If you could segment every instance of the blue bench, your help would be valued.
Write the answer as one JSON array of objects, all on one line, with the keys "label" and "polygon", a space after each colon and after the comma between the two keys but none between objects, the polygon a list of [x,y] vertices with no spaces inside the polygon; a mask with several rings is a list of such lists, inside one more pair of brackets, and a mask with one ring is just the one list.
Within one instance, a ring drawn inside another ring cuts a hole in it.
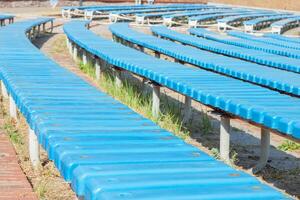
[{"label": "blue bench", "polygon": [[199,5],[195,5],[193,6],[185,6],[177,7],[163,8],[155,9],[137,10],[129,10],[121,11],[111,12],[109,16],[110,16],[110,21],[115,22],[119,19],[117,18],[126,17],[127,17],[131,15],[134,15],[138,17],[143,18],[139,20],[137,21],[143,21],[142,19],[144,19],[143,14],[146,15],[149,13],[151,14],[165,12],[165,13],[173,11],[173,12],[177,11],[190,11],[207,9],[211,8],[211,6]]},{"label": "blue bench", "polygon": [[140,9],[146,9],[150,7],[147,5],[132,5],[124,6],[126,5],[120,6],[110,6],[96,5],[94,6],[70,6],[62,7],[62,17],[65,18],[70,18],[77,13],[85,12],[86,11],[94,13],[95,12],[106,12],[120,10]]},{"label": "blue bench", "polygon": [[[72,73],[58,65],[44,55],[25,37],[25,33],[33,27],[49,21],[49,19],[40,19],[15,23],[0,30],[0,78],[10,97],[25,117],[30,127],[29,131],[30,139],[34,136],[47,152],[64,178],[69,181],[76,194],[88,200],[105,199],[140,199],[144,198],[157,199],[214,199],[218,198],[237,199],[289,199],[284,194],[262,183],[246,173],[233,169],[221,162],[214,159],[196,148],[189,145],[131,110],[87,83]],[[159,61],[128,48],[100,38],[84,29],[85,22],[71,22],[63,27],[68,37],[93,51],[97,49],[104,52],[100,55],[111,63],[120,56],[126,59],[129,65],[134,57],[136,61],[143,62],[151,61],[176,67],[182,72],[180,65]]]},{"label": "blue bench", "polygon": [[0,26],[5,26],[5,21],[8,21],[8,24],[10,24],[14,22],[14,16],[10,15],[4,15],[0,14]]},{"label": "blue bench", "polygon": [[276,15],[276,13],[268,11],[258,11],[255,13],[253,13],[236,16],[232,16],[223,18],[217,20],[218,26],[218,30],[221,31],[226,31],[228,26],[236,27],[242,25],[244,21],[260,17],[272,16]]},{"label": "blue bench", "polygon": [[300,60],[286,57],[273,54],[252,49],[246,49],[242,47],[227,44],[211,40],[205,38],[197,37],[191,35],[183,34],[173,31],[162,26],[158,26],[156,27],[152,27],[151,29],[154,34],[159,36],[165,38],[175,41],[209,51],[228,56],[237,58],[264,65],[293,72],[300,73]]},{"label": "blue bench", "polygon": [[289,37],[281,35],[276,34],[272,34],[270,33],[268,34],[264,34],[264,37],[268,37],[271,38],[281,41],[289,42],[295,44],[299,44],[300,42],[300,37]]},{"label": "blue bench", "polygon": [[291,58],[300,59],[300,51],[296,49],[289,49],[282,47],[269,44],[263,43],[257,41],[244,39],[240,38],[236,38],[224,35],[219,35],[221,34],[214,33],[205,29],[199,28],[192,28],[194,29],[189,29],[190,34],[216,41],[223,43],[241,47],[249,49],[254,49],[260,51],[267,52],[272,54],[285,56]]},{"label": "blue bench", "polygon": [[228,31],[228,35],[235,37],[236,37],[240,38],[254,41],[271,45],[273,45],[285,48],[286,48],[288,52],[288,50],[293,49],[298,50],[300,53],[300,45],[295,43],[294,44],[289,42],[281,41],[275,40],[277,39],[262,37],[256,36],[240,32],[236,31]]},{"label": "blue bench", "polygon": [[203,15],[208,15],[213,14],[222,13],[230,11],[230,9],[228,8],[217,7],[213,7],[213,8],[208,9],[205,11],[194,11],[184,12],[172,14],[167,14],[162,16],[164,25],[172,26],[174,24],[179,21],[186,21],[188,17],[198,16]]},{"label": "blue bench", "polygon": [[[110,26],[111,33],[116,36],[122,39],[144,47],[173,58],[184,63],[192,64],[198,67],[229,76],[273,89],[289,94],[300,96],[300,84],[299,75],[291,72],[279,70],[264,66],[232,58],[202,50],[192,47],[174,43],[174,42],[165,40],[130,29],[127,23],[118,23]],[[156,30],[153,26],[152,30]]]},{"label": "blue bench", "polygon": [[249,20],[244,22],[244,30],[251,33],[255,30],[259,30],[263,28],[269,27],[274,21],[276,21],[292,17],[294,15],[288,14],[281,14],[283,15],[275,16],[271,16],[258,18]]},{"label": "blue bench", "polygon": [[[159,10],[163,10],[183,8],[191,8],[195,6],[200,7],[198,6],[205,7],[213,7],[211,6],[207,6],[203,4],[192,5],[188,4],[171,4],[167,5],[145,5],[125,6],[106,6],[100,7],[90,8],[79,10],[76,11],[80,13],[84,12],[85,19],[91,20],[95,17],[101,17],[106,16],[111,12],[113,12],[113,16],[119,13],[119,15],[124,14],[130,14],[148,12],[152,12],[150,11],[156,12]],[[75,10],[71,12],[75,13]]]},{"label": "blue bench", "polygon": [[235,16],[245,14],[249,11],[245,10],[241,10],[235,9],[237,10],[230,10],[230,12],[221,13],[205,15],[203,16],[197,16],[189,17],[188,21],[188,25],[191,27],[196,27],[199,23],[201,26],[201,24],[209,22],[214,22],[218,19],[225,18],[223,17]]},{"label": "blue bench", "polygon": [[271,24],[272,33],[281,34],[285,32],[286,31],[299,26],[300,24],[300,16],[296,16],[291,18],[285,19],[275,22]]}]

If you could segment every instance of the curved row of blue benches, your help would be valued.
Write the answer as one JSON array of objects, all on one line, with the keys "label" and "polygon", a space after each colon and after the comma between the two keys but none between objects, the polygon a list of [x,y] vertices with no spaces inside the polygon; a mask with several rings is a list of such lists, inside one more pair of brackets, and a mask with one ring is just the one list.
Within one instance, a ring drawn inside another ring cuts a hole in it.
[{"label": "curved row of blue benches", "polygon": [[231,16],[235,16],[245,14],[249,12],[248,10],[242,10],[235,9],[237,10],[231,10],[227,12],[214,14],[204,15],[189,17],[188,22],[189,26],[193,26],[191,27],[197,26],[197,24],[200,24],[207,21],[214,21],[221,18]]},{"label": "curved row of blue benches", "polygon": [[[26,38],[25,33],[33,27],[51,20],[49,19],[39,19],[29,21],[19,22],[1,29],[0,34],[0,77],[10,95],[36,135],[40,144],[44,147],[49,156],[65,179],[70,182],[77,195],[82,196],[87,200],[110,199],[264,199],[287,199],[288,197],[272,188],[263,184],[248,174],[235,170],[221,162],[217,161],[198,149],[189,145],[146,119],[135,113],[127,107],[93,87],[69,71],[61,67],[43,54]],[[195,78],[210,76],[210,73],[201,74],[194,70],[187,70],[179,65],[155,59],[134,50],[101,38],[85,29],[85,22],[71,22],[63,27],[69,39],[110,63],[120,67],[126,65],[132,69],[137,68],[132,62],[140,63],[151,68],[150,64],[161,64],[161,73],[167,69],[174,70],[181,75],[191,72],[195,72]],[[159,71],[154,72],[144,71],[156,80]],[[169,84],[177,84],[171,72]]]},{"label": "curved row of blue benches", "polygon": [[137,22],[142,23],[144,22],[144,18],[145,19],[148,17],[155,16],[159,15],[157,16],[163,15],[163,13],[167,14],[171,12],[177,12],[201,10],[206,10],[214,7],[210,6],[204,5],[193,5],[195,6],[191,6],[171,7],[166,7],[154,9],[136,10],[126,10],[110,12],[109,15],[110,21],[116,21],[121,17],[135,16],[138,19]]},{"label": "curved row of blue benches", "polygon": [[84,11],[91,12],[96,12],[94,11],[100,12],[104,12],[126,10],[131,10],[146,9],[169,8],[173,7],[192,6],[189,4],[170,4],[166,5],[129,5],[109,6],[98,5],[94,6],[70,6],[62,7],[62,15],[68,14],[70,18],[71,11],[72,12],[76,11],[81,11],[86,12]]},{"label": "curved row of blue benches", "polygon": [[288,49],[284,47],[276,46],[277,45],[268,44],[252,40],[245,39],[232,37],[226,35],[222,35],[200,28],[194,28],[192,29],[188,29],[190,34],[205,38],[219,42],[236,46],[238,46],[249,49],[253,49],[277,55],[280,55],[292,58],[299,59],[300,59],[300,51],[296,49]]},{"label": "curved row of blue benches", "polygon": [[[89,33],[88,30],[84,30],[82,40],[78,40],[79,35],[68,34],[69,28],[66,33],[72,41],[96,56],[103,57],[104,60],[111,64],[142,76],[190,97],[205,104],[222,110],[245,119],[253,121],[297,138],[299,138],[298,128],[296,128],[298,123],[297,111],[294,108],[298,106],[298,98],[290,97],[264,88],[210,72],[205,70],[195,69],[178,64],[159,60],[124,46],[112,43],[112,49],[93,49],[93,41],[97,41],[101,42],[108,41],[101,39],[96,39],[93,33]],[[77,24],[83,26],[84,22],[73,22],[74,26]],[[275,110],[272,105],[277,105]],[[221,82],[223,83],[220,85],[216,83]],[[214,90],[209,89],[214,87]]]},{"label": "curved row of blue benches", "polygon": [[[110,26],[111,32],[116,36],[130,42],[169,56],[178,60],[184,62],[206,69],[229,76],[233,77],[256,84],[264,86],[284,92],[300,96],[300,85],[299,74],[275,69],[253,63],[247,62],[202,50],[192,47],[179,44],[142,33],[130,29],[127,23],[117,23]],[[157,30],[155,26],[152,30]]]},{"label": "curved row of blue benches", "polygon": [[300,37],[289,37],[281,35],[275,34],[264,34],[264,37],[267,37],[275,39],[281,41],[289,42],[295,44],[300,44]]},{"label": "curved row of blue benches", "polygon": [[286,31],[295,27],[299,26],[300,24],[300,16],[296,16],[298,17],[287,18],[287,19],[280,20],[271,24],[272,32],[274,33],[281,34]]},{"label": "curved row of blue benches", "polygon": [[182,12],[187,12],[185,11],[194,12],[196,9],[199,13],[201,10],[204,14],[206,11],[207,10],[211,10],[209,9],[217,10],[213,7],[208,6],[204,7],[202,6],[200,7],[195,6],[191,8],[182,8],[174,10],[169,10],[163,11],[159,10],[150,12],[148,13],[143,12],[136,14],[135,12],[136,22],[139,23],[144,23],[144,20],[152,18],[161,18],[165,15],[169,15],[168,16],[172,14],[179,14]]},{"label": "curved row of blue benches", "polygon": [[274,12],[268,11],[256,11],[258,12],[247,14],[245,14],[237,16],[231,16],[220,19],[217,20],[218,28],[218,30],[226,30],[228,25],[234,27],[242,25],[244,21],[250,20],[256,18],[270,16],[274,16],[279,14]]},{"label": "curved row of blue benches", "polygon": [[295,43],[292,43],[284,41],[279,41],[275,39],[271,38],[262,37],[256,36],[241,32],[237,31],[227,31],[228,35],[235,37],[258,42],[267,44],[281,47],[286,48],[287,51],[291,50],[289,49],[294,49],[299,51],[300,53],[300,45]]},{"label": "curved row of blue benches", "polygon": [[205,15],[221,13],[226,12],[231,9],[227,8],[225,8],[219,7],[221,8],[215,7],[210,9],[209,9],[206,11],[193,11],[170,14],[167,14],[162,16],[164,22],[162,22],[166,25],[170,25],[178,20],[182,19],[186,19],[185,20],[189,17],[196,16]]},{"label": "curved row of blue benches", "polygon": [[9,25],[10,24],[14,22],[14,16],[12,15],[5,15],[7,14],[4,15],[0,14],[0,26],[4,26],[6,24],[5,21],[8,21]]},{"label": "curved row of blue benches", "polygon": [[[81,48],[97,58],[101,59],[113,66],[115,66],[146,78],[181,93],[189,96],[201,102],[217,107],[224,103],[224,106],[233,110],[234,102],[238,99],[229,99],[230,93],[234,96],[238,96],[244,101],[248,98],[243,95],[239,96],[242,90],[257,96],[259,92],[265,93],[263,97],[270,96],[274,92],[249,85],[239,81],[209,72],[201,70],[189,68],[179,64],[158,59],[128,47],[121,45],[100,37],[85,28],[86,23],[82,21],[74,21],[64,25],[64,30],[67,36],[74,48]],[[218,190],[212,191],[208,190],[206,191],[212,195],[208,195],[202,188],[192,193],[188,188],[183,189],[180,180],[174,180],[174,183],[181,185],[178,189],[170,191],[169,186],[168,189],[171,194],[168,194],[161,189],[161,185],[156,186],[160,198],[156,197],[156,191],[150,190],[149,192],[142,190],[137,194],[141,195],[144,194],[150,199],[176,199],[175,196],[179,199],[218,199],[253,198],[255,199],[264,198],[257,193],[252,197],[247,194],[241,196],[241,189],[221,194],[219,190],[223,190],[223,184],[219,187],[215,185],[214,188],[218,187]],[[292,99],[292,98],[278,94],[277,105],[284,99]],[[188,196],[183,196],[182,190],[191,192]],[[100,183],[105,184],[105,182],[100,180],[89,184]],[[240,193],[232,196],[227,196],[227,194],[236,192]],[[80,173],[89,174],[84,168]],[[229,90],[223,89],[225,85],[230,86]],[[137,178],[133,177],[128,181],[136,181]],[[219,180],[213,183],[210,184],[220,184]],[[143,183],[138,180],[136,186]],[[206,194],[205,196],[198,196],[199,193]],[[131,192],[127,197],[132,197],[135,193],[132,196]],[[207,184],[204,188],[211,188]],[[265,101],[258,97],[260,102]],[[271,100],[270,104],[275,103]],[[251,109],[256,110],[253,106]],[[222,109],[227,110],[223,106]],[[240,108],[243,106],[240,103]],[[244,107],[245,111],[248,108]],[[155,177],[150,179],[155,180]],[[225,106],[226,103],[229,107]],[[142,196],[138,196],[142,199]],[[257,194],[259,195],[254,197]]]},{"label": "curved row of blue benches", "polygon": [[164,8],[154,9],[138,10],[134,10],[116,11],[111,13],[113,14],[124,15],[133,14],[141,16],[146,15],[149,13],[152,14],[159,12],[163,12],[178,11],[186,11],[190,10],[191,11],[195,10],[199,10],[211,8],[210,6],[196,5],[194,6],[186,6],[170,8]]},{"label": "curved row of blue benches", "polygon": [[165,38],[175,41],[209,51],[228,56],[241,59],[260,64],[280,69],[282,69],[293,72],[300,73],[300,60],[286,57],[265,52],[261,52],[257,50],[251,49],[246,49],[242,47],[226,44],[204,38],[192,36],[192,35],[183,34],[173,31],[162,26],[155,27],[150,28],[154,34],[159,36]]},{"label": "curved row of blue benches", "polygon": [[254,19],[249,20],[244,22],[243,24],[244,24],[245,31],[249,31],[252,32],[254,30],[259,30],[263,28],[265,28],[271,25],[272,23],[272,22],[288,18],[292,17],[293,15],[285,13],[286,14],[282,14],[275,16],[270,16],[262,17]]}]

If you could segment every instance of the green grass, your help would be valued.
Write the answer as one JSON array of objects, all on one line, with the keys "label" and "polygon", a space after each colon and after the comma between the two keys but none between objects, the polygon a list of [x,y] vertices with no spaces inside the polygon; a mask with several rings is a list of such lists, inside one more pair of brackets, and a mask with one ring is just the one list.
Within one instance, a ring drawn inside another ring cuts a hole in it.
[{"label": "green grass", "polygon": [[279,150],[286,151],[291,151],[300,150],[300,144],[297,143],[290,140],[284,140],[284,141],[281,145],[277,147]]},{"label": "green grass", "polygon": [[[107,72],[102,75],[101,79],[102,80],[98,82],[101,89],[108,94],[121,102],[140,114],[156,123],[161,127],[169,131],[174,133],[178,136],[184,139],[189,136],[189,132],[183,127],[182,123],[182,119],[180,115],[181,108],[176,104],[172,102],[162,95],[161,102],[161,112],[159,117],[152,116],[152,95],[144,92],[143,85],[132,84],[125,80],[122,80],[122,84],[121,88],[116,87],[114,77],[111,72]],[[89,64],[85,65],[81,61],[80,65],[80,69],[94,79],[95,79],[95,70],[93,66]]]},{"label": "green grass", "polygon": [[203,112],[201,115],[201,118],[200,129],[203,134],[208,134],[213,132],[213,130],[211,122],[208,115],[207,114]]},{"label": "green grass", "polygon": [[87,63],[85,66],[82,61],[79,63],[79,66],[80,70],[84,72],[86,74],[87,74],[94,79],[96,78],[95,70],[92,64],[91,63]]},{"label": "green grass", "polygon": [[20,133],[19,133],[17,128],[10,122],[7,119],[4,124],[4,129],[5,131],[8,135],[11,141],[16,145],[24,145],[24,139]]},{"label": "green grass", "polygon": [[212,148],[211,150],[212,156],[216,159],[220,159],[220,153],[218,149],[216,148]]}]

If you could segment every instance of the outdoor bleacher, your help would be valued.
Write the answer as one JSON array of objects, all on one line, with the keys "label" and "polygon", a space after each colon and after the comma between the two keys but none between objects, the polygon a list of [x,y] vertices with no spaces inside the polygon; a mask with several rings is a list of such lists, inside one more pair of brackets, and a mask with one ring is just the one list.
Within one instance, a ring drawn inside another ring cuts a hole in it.
[{"label": "outdoor bleacher", "polygon": [[249,49],[253,49],[277,55],[280,55],[292,58],[299,59],[300,59],[300,51],[296,49],[288,49],[284,47],[276,46],[277,45],[268,44],[252,40],[249,40],[240,38],[236,38],[225,35],[221,35],[216,33],[214,33],[205,29],[199,28],[194,28],[189,30],[190,33],[197,36],[205,38],[223,43],[241,47]]},{"label": "outdoor bleacher", "polygon": [[[50,19],[38,19],[16,23],[0,30],[0,41],[2,58],[0,62],[0,76],[10,100],[10,106],[16,106],[26,119],[29,125],[30,145],[30,158],[35,165],[38,160],[38,141],[47,152],[49,159],[53,160],[56,166],[66,181],[70,182],[77,195],[86,199],[114,199],[118,197],[134,199],[140,199],[146,196],[152,199],[163,198],[199,198],[214,199],[219,197],[226,198],[236,198],[243,197],[259,199],[271,198],[276,199],[289,198],[280,192],[262,183],[246,173],[236,170],[225,164],[212,158],[205,153],[185,143],[170,133],[160,128],[149,120],[142,117],[112,98],[93,87],[72,73],[61,67],[41,53],[26,37],[25,33],[52,20]],[[235,81],[231,79],[200,70],[190,69],[177,64],[157,59],[111,41],[103,39],[85,29],[86,22],[78,22],[74,21],[65,25],[64,30],[71,42],[75,42],[81,47],[85,47],[108,63],[137,73],[167,86],[175,87],[177,74],[181,74],[181,80],[188,78],[188,84],[196,80],[194,87],[200,87],[199,77],[215,77],[226,84],[232,85]],[[135,69],[150,69],[147,63],[162,66],[150,74],[132,69],[134,63],[138,64]],[[189,94],[200,100],[199,90]],[[164,73],[168,73],[169,82],[164,81]],[[284,102],[289,100],[283,96],[278,96]],[[161,80],[156,78],[156,73],[160,73]],[[267,95],[272,96],[273,92],[265,91]],[[243,90],[250,86],[244,85]],[[257,91],[264,91],[257,87]]]},{"label": "outdoor bleacher", "polygon": [[152,27],[151,29],[154,34],[162,38],[165,38],[170,40],[175,41],[192,46],[205,50],[232,57],[237,58],[267,66],[285,70],[293,72],[300,73],[300,60],[296,59],[260,51],[253,49],[246,49],[242,47],[236,46],[231,45],[208,39],[199,37],[195,37],[191,35],[179,33],[166,28],[162,26],[158,26],[156,27]]},{"label": "outdoor bleacher", "polygon": [[[272,106],[272,96],[275,95],[277,100],[280,98],[281,105],[291,105],[281,101],[286,98],[292,100],[291,98],[263,88],[249,84],[246,84],[241,81],[236,80],[218,75],[211,72],[191,68],[178,64],[156,59],[153,57],[123,46],[102,38],[85,29],[85,22],[78,21],[67,24],[64,29],[71,43],[69,47],[73,49],[83,48],[88,51],[88,53],[96,56],[105,62],[107,62],[111,65],[131,72],[154,81],[158,84],[168,87],[176,91],[184,94],[207,104],[217,106],[216,102],[205,98],[207,89],[213,87],[215,91],[210,91],[209,99],[213,99],[218,95],[218,91],[222,90],[223,102],[235,102],[234,99],[226,101],[226,98],[230,98],[230,90],[225,96],[224,91],[225,85],[230,84],[231,89],[236,88],[236,92],[241,89],[248,95],[253,96],[250,98],[243,97],[243,99],[251,99],[262,106],[264,101],[256,94],[261,93],[264,97],[268,96],[268,104]],[[94,179],[96,181],[88,185],[91,186],[96,183],[99,184],[106,184],[102,181],[97,181]],[[218,87],[214,84],[219,81],[222,82],[222,87]],[[76,158],[72,156],[67,159],[71,161]],[[211,87],[207,84],[211,82],[207,80],[213,80]],[[206,87],[202,87],[202,81],[206,83]],[[197,93],[201,91],[201,95],[198,97]],[[285,108],[285,112],[292,110]],[[126,181],[135,180],[133,179],[126,179]],[[143,194],[142,188],[139,194]],[[266,106],[265,114],[268,112]],[[136,186],[141,183],[139,180]],[[107,48],[98,48],[104,46]],[[255,115],[246,115],[250,117]],[[155,195],[153,191],[150,194]],[[251,106],[254,111],[255,107]],[[95,185],[92,189],[96,189]],[[176,191],[173,195],[177,195]],[[158,68],[155,66],[161,66]],[[124,187],[126,184],[124,181]]]},{"label": "outdoor bleacher", "polygon": [[[202,50],[193,47],[185,46],[169,41],[157,38],[153,36],[131,30],[126,23],[118,23],[110,26],[111,32],[116,36],[122,39],[141,46],[171,57],[181,62],[192,64],[196,66],[236,78],[273,89],[289,94],[300,96],[300,85],[299,74],[291,72],[274,69],[253,63],[247,62]],[[300,67],[297,67],[298,71]]]},{"label": "outdoor bleacher", "polygon": [[[29,155],[24,160],[32,163],[32,170],[23,174],[38,173],[48,160],[56,169],[79,200],[121,199],[132,200],[181,200],[270,199],[278,200],[295,198],[275,181],[268,181],[263,170],[270,170],[271,147],[274,139],[300,143],[300,37],[280,34],[299,25],[298,15],[279,11],[212,4],[175,4],[135,5],[68,6],[62,8],[62,18],[54,25],[55,18],[24,18],[15,22],[13,15],[0,15],[0,88],[4,116],[6,111],[10,118],[8,122],[17,125],[25,120],[27,130],[26,147]],[[187,137],[195,142],[186,140],[165,129],[159,122],[164,114],[164,101],[170,98],[180,104],[179,115],[180,130],[189,128],[187,121],[194,117],[195,111],[209,121],[213,118],[212,128],[214,144],[213,149],[202,144],[202,138]],[[101,83],[108,75],[115,91],[125,90],[124,85],[139,84],[141,95],[149,100],[151,118],[147,118],[105,91],[87,81]],[[233,142],[233,132],[243,136],[250,135],[255,139],[255,150],[247,151],[246,159],[251,158],[247,168],[238,168],[232,160],[233,144],[239,144],[238,148],[244,147],[242,143]],[[50,37],[59,33],[66,41],[65,45],[58,39],[52,43],[59,42],[64,50],[53,52],[53,55],[71,53],[63,61],[50,57],[37,48],[41,44],[32,42],[44,34],[48,37],[40,40],[44,45]],[[92,71],[93,79],[78,76],[85,67]],[[68,62],[80,68],[69,71],[63,62]],[[245,126],[246,131],[241,131],[233,123]],[[268,31],[260,31],[270,26],[278,28]],[[212,152],[217,144],[216,155]],[[62,62],[62,67],[55,60]]]}]

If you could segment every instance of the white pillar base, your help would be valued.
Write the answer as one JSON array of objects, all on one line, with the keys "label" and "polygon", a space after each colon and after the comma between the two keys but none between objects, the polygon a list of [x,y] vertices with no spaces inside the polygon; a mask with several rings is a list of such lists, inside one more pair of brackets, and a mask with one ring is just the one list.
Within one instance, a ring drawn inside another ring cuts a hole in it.
[{"label": "white pillar base", "polygon": [[152,115],[155,117],[159,117],[160,111],[160,86],[156,84],[152,84],[153,91],[152,94]]},{"label": "white pillar base", "polygon": [[14,100],[10,94],[9,99],[9,109],[10,117],[14,119],[15,120],[17,120],[17,108],[15,103]]},{"label": "white pillar base", "polygon": [[102,71],[101,70],[101,60],[100,59],[96,59],[95,62],[95,72],[96,80],[100,80]]},{"label": "white pillar base", "polygon": [[226,116],[221,116],[220,131],[220,157],[224,162],[229,163],[230,163],[230,118]]},{"label": "white pillar base", "polygon": [[121,72],[122,74],[121,70],[115,69],[115,85],[117,88],[121,88],[122,86],[122,77],[120,76],[122,76]]},{"label": "white pillar base", "polygon": [[78,58],[78,48],[75,43],[73,47],[73,53],[72,51],[73,57],[73,58],[76,62]]},{"label": "white pillar base", "polygon": [[3,98],[7,99],[9,96],[9,95],[5,86],[2,80],[1,82],[1,93],[3,97]]},{"label": "white pillar base", "polygon": [[184,112],[183,123],[186,123],[190,120],[191,116],[192,106],[191,108],[192,99],[190,97],[186,96],[185,95],[184,108]]},{"label": "white pillar base", "polygon": [[256,173],[262,170],[266,165],[269,157],[270,145],[270,131],[264,128],[262,128],[261,131],[261,139],[260,154],[260,158],[257,164],[253,169],[253,173]]},{"label": "white pillar base", "polygon": [[87,65],[88,62],[87,53],[84,49],[83,52],[82,61],[84,65]]},{"label": "white pillar base", "polygon": [[38,168],[38,167],[40,163],[40,158],[39,153],[40,151],[37,137],[33,130],[29,127],[29,149],[30,159],[32,164],[34,168]]}]

